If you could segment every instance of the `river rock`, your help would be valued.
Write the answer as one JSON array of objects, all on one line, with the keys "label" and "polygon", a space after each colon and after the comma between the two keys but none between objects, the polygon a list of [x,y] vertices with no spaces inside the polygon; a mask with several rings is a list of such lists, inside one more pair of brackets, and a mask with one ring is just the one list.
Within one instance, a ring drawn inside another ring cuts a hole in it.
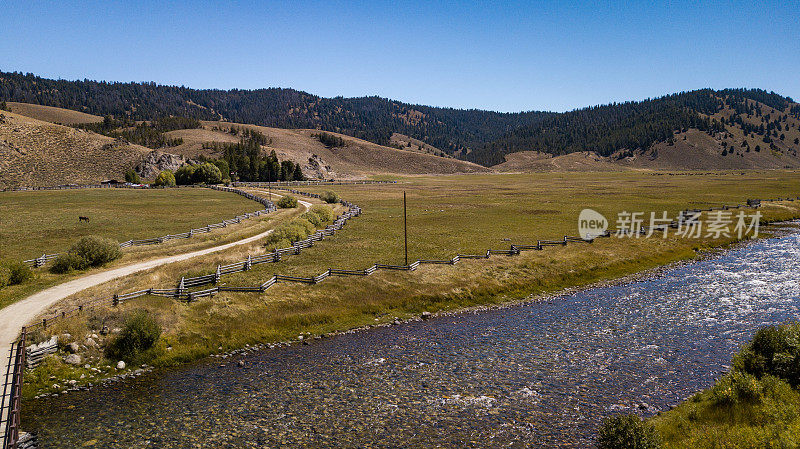
[{"label": "river rock", "polygon": [[117,366],[116,364],[116,369],[121,370],[125,369],[126,365],[124,361],[118,361]]},{"label": "river rock", "polygon": [[73,365],[80,365],[82,360],[80,355],[74,354],[69,354],[64,359],[65,363]]},{"label": "river rock", "polygon": [[421,318],[424,320],[430,319],[432,315],[430,312],[426,311],[424,311],[423,313],[422,311]]}]

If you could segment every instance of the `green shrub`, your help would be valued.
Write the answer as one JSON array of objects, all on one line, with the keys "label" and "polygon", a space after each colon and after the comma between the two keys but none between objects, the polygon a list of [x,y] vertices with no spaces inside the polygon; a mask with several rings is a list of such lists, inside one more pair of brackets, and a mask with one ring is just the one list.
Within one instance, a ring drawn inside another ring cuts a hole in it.
[{"label": "green shrub", "polygon": [[739,371],[750,374],[758,378],[767,375],[772,375],[783,379],[796,388],[800,385],[800,323],[785,324],[787,325],[765,327],[758,330],[751,341],[743,347],[741,351],[734,357],[733,369]]},{"label": "green shrub", "polygon": [[662,446],[661,440],[654,426],[651,423],[643,422],[637,415],[618,415],[605,419],[600,429],[597,444],[598,449],[656,449]]},{"label": "green shrub", "polygon": [[50,271],[57,274],[62,274],[70,272],[74,270],[83,270],[89,267],[86,260],[72,253],[68,252],[60,255],[56,258],[50,268]]},{"label": "green shrub", "polygon": [[223,178],[221,170],[214,164],[208,162],[195,166],[192,176],[192,182],[194,183],[217,184],[221,182]]},{"label": "green shrub", "polygon": [[321,199],[327,203],[335,203],[339,202],[340,198],[337,193],[336,193],[332,191],[325,191],[320,195],[320,199]]},{"label": "green shrub", "polygon": [[763,389],[758,379],[751,374],[735,371],[718,380],[711,390],[711,399],[713,403],[721,405],[732,405],[742,403],[757,403],[761,401]]},{"label": "green shrub", "polygon": [[154,182],[154,186],[176,186],[176,180],[174,175],[171,171],[166,170],[159,173]]},{"label": "green shrub", "polygon": [[51,271],[55,273],[66,273],[73,270],[81,270],[91,267],[100,266],[121,257],[122,253],[117,242],[106,238],[95,236],[87,236],[82,238],[71,247],[67,253],[58,256],[51,267]]},{"label": "green shrub", "polygon": [[269,249],[290,247],[293,242],[305,239],[315,231],[315,227],[308,220],[301,218],[297,218],[289,222],[279,225],[267,238],[265,244]]},{"label": "green shrub", "polygon": [[23,283],[32,277],[33,273],[29,266],[19,261],[0,261],[0,288],[9,285],[15,285]]},{"label": "green shrub", "polygon": [[196,166],[187,164],[180,167],[176,170],[175,174],[175,178],[177,185],[191,185],[194,181],[194,175],[196,170]]},{"label": "green shrub", "polygon": [[123,360],[127,362],[131,362],[135,361],[146,351],[152,348],[161,336],[161,328],[154,318],[144,310],[140,310],[135,312],[126,318],[121,332],[108,346],[105,351],[108,358],[112,360]]},{"label": "green shrub", "polygon": [[276,204],[280,208],[296,208],[298,204],[297,199],[289,195],[284,195],[286,196],[281,197]]},{"label": "green shrub", "polygon": [[125,173],[125,181],[131,183],[135,184],[139,184],[141,181],[140,177],[136,171],[132,169],[128,169]]},{"label": "green shrub", "polygon": [[333,221],[333,213],[330,207],[319,205],[314,205],[309,211],[302,214],[300,218],[307,220],[317,228],[320,228]]}]

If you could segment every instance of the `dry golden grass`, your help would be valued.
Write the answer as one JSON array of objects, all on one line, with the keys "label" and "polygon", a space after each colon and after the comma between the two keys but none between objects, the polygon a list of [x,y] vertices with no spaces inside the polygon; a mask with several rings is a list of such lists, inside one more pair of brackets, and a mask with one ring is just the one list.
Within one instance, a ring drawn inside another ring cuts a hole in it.
[{"label": "dry golden grass", "polygon": [[54,107],[26,103],[8,102],[7,105],[11,112],[42,121],[58,124],[68,125],[77,124],[99,122],[103,120],[103,117],[98,116],[78,111]]},{"label": "dry golden grass", "polygon": [[46,186],[75,183],[97,183],[105,179],[122,179],[125,170],[132,167],[150,150],[143,147],[122,142],[94,133],[54,124],[3,111],[0,121],[0,188],[23,186]]}]

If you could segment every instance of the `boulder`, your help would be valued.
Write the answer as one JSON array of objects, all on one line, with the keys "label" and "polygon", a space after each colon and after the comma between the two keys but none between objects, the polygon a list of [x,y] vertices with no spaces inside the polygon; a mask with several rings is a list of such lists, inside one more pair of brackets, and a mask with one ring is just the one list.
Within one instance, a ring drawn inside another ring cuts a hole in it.
[{"label": "boulder", "polygon": [[173,172],[186,163],[190,164],[196,162],[179,155],[154,150],[149,153],[138,163],[134,169],[142,178],[153,179],[163,170],[171,170]]},{"label": "boulder", "polygon": [[66,348],[69,353],[73,354],[79,352],[80,348],[80,347],[77,342],[72,342],[68,344]]},{"label": "boulder", "polygon": [[117,365],[116,366],[117,370],[122,370],[126,368],[126,365],[124,361],[118,361]]},{"label": "boulder", "polygon": [[95,340],[94,338],[90,337],[86,339],[85,343],[84,343],[87,348],[96,348],[98,345]]},{"label": "boulder", "polygon": [[68,364],[75,365],[80,365],[82,360],[80,355],[74,354],[70,354],[65,357],[64,362]]}]

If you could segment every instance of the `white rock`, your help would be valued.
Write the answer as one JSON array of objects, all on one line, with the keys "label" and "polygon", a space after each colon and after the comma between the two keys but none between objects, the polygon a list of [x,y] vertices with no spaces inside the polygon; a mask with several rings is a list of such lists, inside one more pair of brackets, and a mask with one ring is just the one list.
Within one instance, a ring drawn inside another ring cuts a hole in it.
[{"label": "white rock", "polygon": [[116,366],[116,367],[118,370],[122,370],[125,369],[126,365],[124,361],[119,361]]}]

